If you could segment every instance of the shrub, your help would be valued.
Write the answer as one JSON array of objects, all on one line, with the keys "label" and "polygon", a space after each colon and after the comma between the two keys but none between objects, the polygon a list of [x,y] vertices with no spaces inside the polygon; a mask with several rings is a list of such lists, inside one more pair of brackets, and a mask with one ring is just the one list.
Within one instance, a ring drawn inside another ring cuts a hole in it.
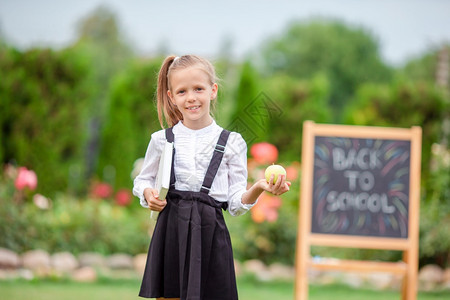
[{"label": "shrub", "polygon": [[76,254],[85,251],[94,251],[106,254],[121,252],[132,254],[142,253],[147,251],[149,239],[147,234],[148,216],[148,211],[144,209],[134,209],[121,206],[113,203],[113,199],[77,199],[61,194],[56,195],[52,205],[47,209],[40,208],[31,201],[31,194],[25,195],[25,202],[20,204],[14,200],[16,192],[11,178],[4,176],[0,181],[0,247],[5,247],[20,253],[32,249],[42,249],[50,252],[69,251]]},{"label": "shrub", "polygon": [[69,180],[68,176],[70,165],[78,164],[82,161],[85,133],[83,128],[84,118],[84,106],[90,91],[84,80],[89,71],[82,58],[82,53],[74,53],[68,50],[58,52],[48,49],[32,49],[25,52],[21,52],[11,48],[1,47],[0,52],[0,119],[0,163],[15,162],[36,171],[40,183],[37,191],[43,193],[49,193],[59,190],[66,190]]},{"label": "shrub", "polygon": [[[141,62],[130,65],[126,72],[114,80],[111,91],[111,101],[102,135],[99,160],[98,177],[105,177],[105,171],[110,170],[114,179],[110,180],[115,189],[126,188],[131,188],[132,182],[130,175],[132,171],[134,161],[139,158],[144,156],[151,134],[155,131],[161,129],[158,119],[154,99],[158,69],[161,63],[159,59],[143,63]],[[108,181],[108,178],[102,178],[103,180]]]}]

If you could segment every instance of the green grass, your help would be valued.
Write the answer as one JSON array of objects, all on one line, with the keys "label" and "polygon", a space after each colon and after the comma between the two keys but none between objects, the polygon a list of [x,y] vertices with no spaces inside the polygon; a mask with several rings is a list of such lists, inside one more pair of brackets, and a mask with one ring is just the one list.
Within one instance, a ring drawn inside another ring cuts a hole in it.
[{"label": "green grass", "polygon": [[[138,280],[101,279],[98,283],[79,283],[63,280],[58,281],[44,280],[40,280],[26,281],[22,280],[12,281],[0,281],[0,299],[5,300],[23,300],[27,299],[40,300],[112,300],[142,299],[137,296],[140,283]],[[249,277],[240,277],[238,281],[239,296],[241,300],[276,300],[293,299],[293,282],[261,282]],[[381,300],[400,299],[400,292],[386,291],[356,290],[345,286],[333,285],[331,286],[310,286],[309,295],[309,300],[350,300],[354,299],[375,300]],[[425,300],[450,299],[450,291],[445,292],[419,293],[418,299]]]}]

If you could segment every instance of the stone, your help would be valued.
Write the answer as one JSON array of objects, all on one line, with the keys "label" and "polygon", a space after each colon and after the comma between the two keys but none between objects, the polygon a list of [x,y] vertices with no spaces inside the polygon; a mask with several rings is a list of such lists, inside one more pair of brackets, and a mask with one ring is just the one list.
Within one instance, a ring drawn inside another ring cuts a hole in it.
[{"label": "stone", "polygon": [[19,267],[20,267],[21,262],[20,261],[20,256],[16,253],[8,249],[0,247],[0,269],[15,269]]},{"label": "stone", "polygon": [[308,268],[307,270],[307,274],[309,283],[314,284],[315,284],[318,279],[319,279],[321,275],[322,277],[323,271],[320,270],[315,268]]},{"label": "stone", "polygon": [[245,261],[243,264],[243,268],[246,273],[249,273],[254,275],[260,280],[264,281],[268,281],[272,279],[272,275],[271,273],[266,266],[262,261],[256,259],[252,259],[252,260]]},{"label": "stone", "polygon": [[380,273],[374,272],[376,273],[371,273],[367,275],[368,285],[373,288],[377,290],[387,290],[393,288],[392,283],[394,283],[394,277],[392,274],[388,273]]},{"label": "stone", "polygon": [[446,268],[444,271],[443,276],[443,282],[447,282],[450,283],[450,268]]},{"label": "stone", "polygon": [[295,277],[295,272],[294,268],[280,263],[272,263],[268,268],[272,275],[275,279],[288,280],[293,280]]},{"label": "stone", "polygon": [[22,256],[22,263],[24,268],[29,269],[33,271],[36,271],[43,274],[48,272],[50,270],[51,266],[51,261],[50,256],[46,251],[37,249],[39,250],[33,250],[25,252]]},{"label": "stone", "polygon": [[35,278],[33,272],[31,270],[25,269],[20,269],[19,272],[19,277],[26,280],[33,280]]},{"label": "stone", "polygon": [[342,272],[338,271],[324,271],[316,278],[315,283],[319,285],[324,285],[340,283],[342,280],[344,276]]},{"label": "stone", "polygon": [[77,260],[74,255],[68,252],[58,252],[60,253],[56,253],[51,256],[51,266],[52,266],[54,270],[64,273],[68,273],[78,268],[79,264]]},{"label": "stone", "polygon": [[344,273],[342,278],[341,281],[344,284],[349,286],[353,288],[360,288],[364,286],[364,279],[360,274],[352,272],[347,272],[349,273]]},{"label": "stone", "polygon": [[427,265],[423,267],[422,267],[419,272],[419,280],[430,281],[437,283],[439,283],[443,281],[444,277],[444,272],[439,266],[435,265]]},{"label": "stone", "polygon": [[93,267],[87,266],[79,268],[72,273],[72,280],[79,282],[95,282],[97,279],[97,274],[96,270]]},{"label": "stone", "polygon": [[32,271],[27,269],[0,269],[0,280],[12,280],[21,279],[30,280],[34,279],[34,275]]},{"label": "stone", "polygon": [[140,253],[142,254],[137,254],[133,259],[133,263],[134,269],[138,274],[142,276],[144,273],[145,268],[147,259],[147,254],[145,253]]},{"label": "stone", "polygon": [[242,275],[242,265],[239,261],[235,259],[234,261],[234,265],[235,271],[236,276],[238,276]]},{"label": "stone", "polygon": [[133,263],[133,259],[130,255],[122,253],[117,253],[119,254],[114,254],[108,257],[107,260],[107,266],[112,269],[132,269],[134,268]]},{"label": "stone", "polygon": [[267,271],[267,267],[265,265],[262,261],[255,259],[251,259],[253,260],[248,260],[243,263],[243,267],[246,273],[255,273]]},{"label": "stone", "polygon": [[83,252],[85,253],[81,253],[78,257],[79,263],[81,267],[89,266],[92,267],[102,268],[106,266],[106,262],[104,256],[98,253],[92,252]]},{"label": "stone", "polygon": [[426,265],[420,269],[418,277],[419,281],[419,290],[428,291],[430,291],[436,288],[439,284],[443,282],[444,278],[444,272],[439,266],[435,265]]},{"label": "stone", "polygon": [[10,268],[8,269],[0,269],[0,280],[8,280],[15,279],[19,278],[18,271],[14,269],[10,269]]},{"label": "stone", "polygon": [[444,290],[450,290],[450,268],[446,268],[444,271],[443,275],[443,279],[441,287]]},{"label": "stone", "polygon": [[393,290],[401,291],[403,286],[403,282],[406,278],[404,275],[400,274],[392,274],[393,277],[391,282],[390,285],[390,289]]}]

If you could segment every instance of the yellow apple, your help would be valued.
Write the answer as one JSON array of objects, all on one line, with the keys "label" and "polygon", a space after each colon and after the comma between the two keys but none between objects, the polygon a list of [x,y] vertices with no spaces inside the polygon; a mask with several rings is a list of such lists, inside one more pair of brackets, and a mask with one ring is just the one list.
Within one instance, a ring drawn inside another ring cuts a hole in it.
[{"label": "yellow apple", "polygon": [[272,165],[268,167],[267,167],[265,171],[265,177],[267,182],[269,182],[271,175],[274,174],[274,176],[273,183],[275,184],[277,180],[279,175],[283,175],[286,176],[286,170],[280,165]]}]

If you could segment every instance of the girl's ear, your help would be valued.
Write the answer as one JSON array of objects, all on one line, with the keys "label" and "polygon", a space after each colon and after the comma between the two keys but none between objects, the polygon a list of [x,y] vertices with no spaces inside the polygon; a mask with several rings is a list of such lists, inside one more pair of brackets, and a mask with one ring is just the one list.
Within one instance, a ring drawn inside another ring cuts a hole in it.
[{"label": "girl's ear", "polygon": [[170,90],[167,90],[167,94],[169,98],[173,105],[174,104],[175,106],[175,101],[173,99],[172,94]]},{"label": "girl's ear", "polygon": [[219,84],[215,83],[212,85],[212,89],[211,100],[212,100],[216,99],[218,91],[218,85]]}]

